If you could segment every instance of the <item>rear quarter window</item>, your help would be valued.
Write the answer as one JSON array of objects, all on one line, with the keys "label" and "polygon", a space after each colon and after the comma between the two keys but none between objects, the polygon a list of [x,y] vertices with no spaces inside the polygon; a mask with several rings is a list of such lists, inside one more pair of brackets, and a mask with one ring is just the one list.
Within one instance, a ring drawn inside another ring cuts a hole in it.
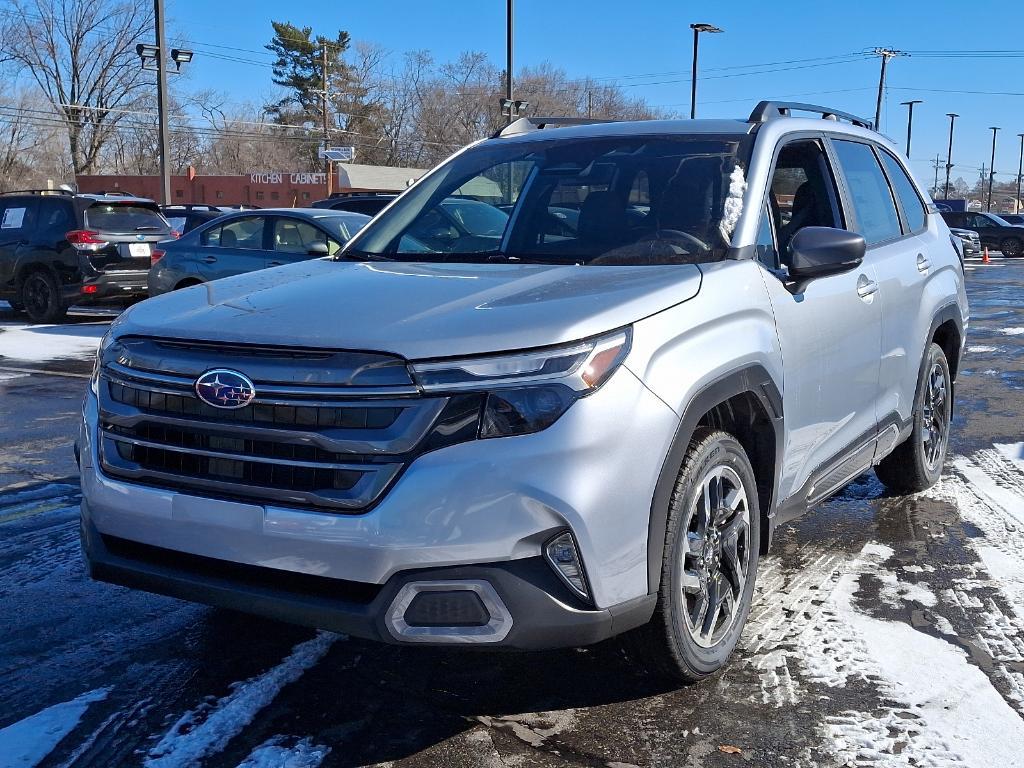
[{"label": "rear quarter window", "polygon": [[160,213],[153,209],[144,206],[125,204],[96,203],[85,210],[85,223],[88,228],[103,231],[114,232],[157,231],[169,231],[170,227]]},{"label": "rear quarter window", "polygon": [[895,192],[900,201],[909,232],[915,233],[925,229],[925,213],[923,204],[912,182],[900,163],[886,151],[881,151],[881,157],[890,181]]}]

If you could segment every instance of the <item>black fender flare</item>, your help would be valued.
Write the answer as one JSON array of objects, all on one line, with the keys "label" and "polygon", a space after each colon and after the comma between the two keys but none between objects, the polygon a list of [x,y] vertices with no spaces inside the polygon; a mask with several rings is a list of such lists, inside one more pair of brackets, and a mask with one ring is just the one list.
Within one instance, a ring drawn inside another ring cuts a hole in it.
[{"label": "black fender flare", "polygon": [[766,547],[770,540],[779,483],[779,468],[782,462],[784,441],[782,393],[766,369],[757,363],[731,371],[704,385],[689,401],[682,416],[658,477],[651,505],[648,534],[648,576],[649,594],[657,593],[660,584],[669,507],[674,487],[690,440],[701,418],[714,407],[738,395],[749,393],[758,399],[771,419],[775,433],[776,463],[767,517],[762,520],[762,548]]}]

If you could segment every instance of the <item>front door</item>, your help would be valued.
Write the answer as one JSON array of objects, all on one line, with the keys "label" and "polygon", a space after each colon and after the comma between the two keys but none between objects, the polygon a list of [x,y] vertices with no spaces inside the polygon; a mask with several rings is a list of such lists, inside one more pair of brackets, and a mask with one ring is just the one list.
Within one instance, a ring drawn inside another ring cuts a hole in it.
[{"label": "front door", "polygon": [[779,496],[783,501],[798,494],[813,503],[870,466],[874,449],[881,346],[881,315],[876,271],[870,264],[798,285],[788,279],[789,246],[795,233],[805,226],[845,227],[833,170],[820,141],[799,140],[786,143],[779,152],[769,191],[768,221],[763,230],[773,232],[780,267],[763,273],[775,316],[784,365],[784,412],[787,435],[786,460],[781,470]]}]

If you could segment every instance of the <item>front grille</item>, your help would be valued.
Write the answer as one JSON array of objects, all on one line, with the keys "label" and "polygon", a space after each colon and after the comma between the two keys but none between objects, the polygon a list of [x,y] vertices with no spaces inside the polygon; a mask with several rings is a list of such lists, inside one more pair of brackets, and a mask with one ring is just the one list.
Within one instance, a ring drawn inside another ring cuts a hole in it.
[{"label": "front grille", "polygon": [[[409,381],[386,387],[324,386],[310,370],[295,370],[296,382],[287,382],[287,369],[264,347],[252,360],[235,350],[221,352],[207,344],[170,344],[146,340],[139,347],[148,354],[157,343],[168,372],[136,367],[140,361],[152,364],[146,353],[137,358],[120,350],[115,358],[104,360],[101,367],[99,455],[104,472],[129,481],[199,494],[345,513],[361,513],[377,502],[402,471],[420,452],[475,438],[482,404],[480,396],[420,397]],[[253,377],[257,396],[251,404],[236,410],[215,408],[199,400],[193,389],[195,374],[220,365],[225,358],[243,374],[250,368],[274,375],[270,383]],[[320,359],[297,357],[284,350],[281,358],[300,365],[337,365],[326,377],[344,378],[343,353],[320,353]],[[358,365],[365,367],[368,354],[356,352]],[[390,360],[380,367],[395,375]]]}]

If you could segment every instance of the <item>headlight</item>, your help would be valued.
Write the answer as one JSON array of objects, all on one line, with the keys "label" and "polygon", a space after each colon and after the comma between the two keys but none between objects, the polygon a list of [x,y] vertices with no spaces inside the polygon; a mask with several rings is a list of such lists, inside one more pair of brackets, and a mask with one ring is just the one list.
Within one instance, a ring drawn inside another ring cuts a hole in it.
[{"label": "headlight", "polygon": [[531,350],[504,355],[415,363],[410,366],[416,383],[426,392],[486,392],[479,437],[484,438],[525,434],[542,430],[554,423],[575,400],[598,389],[622,363],[629,351],[631,333],[629,328],[564,346]]},{"label": "headlight", "polygon": [[94,363],[90,380],[90,388],[93,394],[99,396],[99,379],[104,357],[115,340],[112,327],[102,338],[94,360]]}]

